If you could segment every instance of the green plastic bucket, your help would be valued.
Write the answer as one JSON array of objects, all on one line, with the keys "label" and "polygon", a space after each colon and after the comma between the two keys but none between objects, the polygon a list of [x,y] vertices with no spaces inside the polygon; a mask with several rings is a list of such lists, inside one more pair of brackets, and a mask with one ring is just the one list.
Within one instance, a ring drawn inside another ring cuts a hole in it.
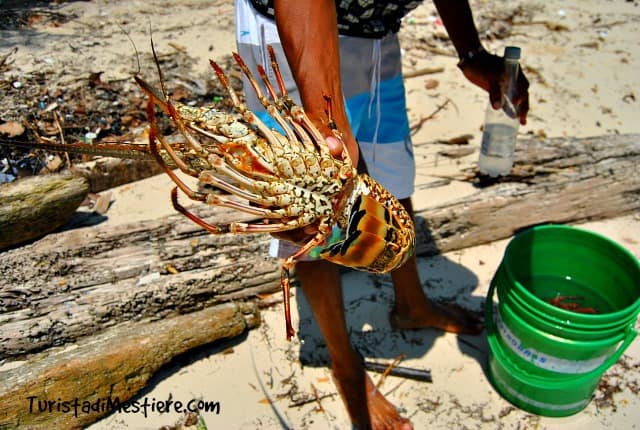
[{"label": "green plastic bucket", "polygon": [[492,299],[496,285],[492,284],[485,304],[487,337],[489,346],[488,373],[490,381],[497,391],[507,400],[516,406],[528,412],[549,417],[561,417],[576,414],[587,406],[602,376],[620,357],[635,338],[635,330],[629,327],[629,334],[621,345],[599,365],[592,370],[585,373],[571,374],[563,374],[551,373],[535,367],[533,371],[527,371],[513,361],[517,357],[510,348],[505,348],[500,340],[499,330],[494,319]]},{"label": "green plastic bucket", "polygon": [[594,339],[587,336],[588,332],[581,336],[581,332],[575,330],[573,334],[578,340],[556,335],[546,330],[545,324],[540,320],[534,320],[536,324],[527,324],[517,310],[511,307],[509,302],[500,301],[495,316],[489,311],[489,316],[494,321],[498,340],[502,349],[510,354],[510,360],[524,371],[543,376],[547,375],[551,377],[558,374],[576,375],[590,372],[598,368],[612,356],[620,357],[638,334],[632,325],[628,325],[622,330],[618,330],[605,337]]},{"label": "green plastic bucket", "polygon": [[[515,281],[507,275],[503,264],[501,264],[492,282],[504,285],[511,285],[507,288],[499,288],[498,293],[500,301],[507,301],[522,309],[533,318],[544,321],[548,324],[554,326],[560,336],[566,329],[568,334],[574,331],[585,333],[587,332],[597,337],[601,335],[606,336],[627,326],[634,323],[640,310],[640,306],[634,303],[626,308],[621,312],[616,312],[618,319],[611,319],[609,314],[592,315],[576,313],[572,311],[562,309],[552,305],[529,292],[523,292],[521,282]],[[588,321],[584,321],[584,316],[591,317]]]},{"label": "green plastic bucket", "polygon": [[[485,307],[489,347],[489,376],[494,386],[505,398],[524,410],[546,416],[569,416],[579,411],[587,405],[603,373],[619,359],[637,335],[634,327],[640,308],[640,264],[635,257],[619,245],[597,234],[567,226],[549,225],[531,228],[516,235],[508,245],[501,263],[491,284]],[[566,297],[579,302],[576,306],[595,309],[598,313],[586,314],[560,308],[549,303],[554,297]],[[496,290],[499,300],[494,316],[493,297]]]},{"label": "green plastic bucket", "polygon": [[[640,264],[636,258],[620,245],[600,235],[573,227],[558,225],[547,225],[531,228],[516,235],[508,245],[499,271],[504,287],[509,289],[526,303],[543,313],[545,317],[568,327],[589,330],[623,326],[635,321],[640,311]],[[579,313],[559,308],[546,301],[560,296],[577,296],[583,298],[579,306],[600,310],[598,314]]]}]

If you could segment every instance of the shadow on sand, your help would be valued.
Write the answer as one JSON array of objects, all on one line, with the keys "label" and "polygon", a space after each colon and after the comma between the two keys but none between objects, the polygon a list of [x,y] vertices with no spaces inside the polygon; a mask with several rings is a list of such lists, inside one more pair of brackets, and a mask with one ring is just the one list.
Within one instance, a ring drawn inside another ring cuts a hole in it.
[{"label": "shadow on sand", "polygon": [[[393,286],[390,275],[377,275],[349,270],[342,275],[343,294],[347,323],[352,343],[366,359],[382,360],[390,362],[400,354],[404,354],[406,359],[423,357],[432,349],[437,339],[444,335],[443,331],[435,329],[401,330],[392,330],[388,316],[393,303]],[[429,298],[437,302],[456,304],[475,313],[483,315],[485,296],[472,295],[478,284],[478,278],[470,269],[440,254],[418,258],[418,268],[423,290]],[[325,367],[329,365],[329,358],[326,346],[313,317],[301,287],[296,288],[300,323],[298,336],[301,340],[300,357],[302,365],[314,367]],[[458,348],[462,353],[474,358],[485,368],[488,348],[486,337],[483,332],[477,336],[457,335]],[[426,248],[437,249],[433,242]]]}]

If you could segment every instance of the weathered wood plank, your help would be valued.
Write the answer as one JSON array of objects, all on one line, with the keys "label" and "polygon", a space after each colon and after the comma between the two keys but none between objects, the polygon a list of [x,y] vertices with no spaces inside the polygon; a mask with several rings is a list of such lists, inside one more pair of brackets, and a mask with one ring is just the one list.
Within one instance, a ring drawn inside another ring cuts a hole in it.
[{"label": "weathered wood plank", "polygon": [[10,370],[0,371],[0,427],[7,429],[29,428],[52,429],[80,429],[112,411],[114,402],[124,403],[135,395],[161,367],[175,357],[192,349],[221,339],[234,337],[259,324],[259,310],[254,302],[236,304],[226,303],[188,314],[157,321],[131,321],[108,329],[80,341],[72,348],[62,348],[32,355],[29,360]]},{"label": "weathered wood plank", "polygon": [[435,208],[431,208],[418,212],[419,221],[417,229],[422,238],[419,242],[418,253],[425,255],[448,251],[477,245],[508,237],[524,227],[547,222],[564,223],[577,223],[614,217],[640,211],[640,134],[578,138],[532,139],[519,141],[513,175],[502,179],[497,183],[480,189],[473,195]]},{"label": "weathered wood plank", "polygon": [[[269,238],[263,235],[210,235],[179,214],[162,219],[112,227],[96,227],[72,230],[50,235],[33,244],[3,253],[0,263],[0,270],[3,274],[0,284],[0,358],[30,353],[68,342],[122,322],[144,318],[163,318],[171,315],[190,312],[232,299],[245,298],[279,289],[279,267],[277,261],[266,256]],[[235,213],[205,207],[202,214],[217,212],[216,220],[240,219]]]}]

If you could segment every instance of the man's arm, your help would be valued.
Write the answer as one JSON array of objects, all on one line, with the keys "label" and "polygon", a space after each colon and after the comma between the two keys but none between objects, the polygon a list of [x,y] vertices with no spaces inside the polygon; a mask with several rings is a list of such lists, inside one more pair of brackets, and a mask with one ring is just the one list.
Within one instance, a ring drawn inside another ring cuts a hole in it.
[{"label": "man's arm", "polygon": [[[331,97],[333,110],[333,118],[338,128],[343,134],[343,141],[347,148],[353,163],[357,164],[358,153],[356,141],[352,134],[345,109],[340,76],[340,61],[335,0],[274,0],[275,18],[281,42],[301,96],[303,106],[307,114],[316,125],[320,126],[325,136],[331,136],[325,111],[327,106],[325,96]],[[337,144],[331,148],[334,155],[341,154],[341,145]]]},{"label": "man's arm", "polygon": [[476,52],[482,46],[475,25],[470,7],[468,1],[442,0],[434,0],[434,3],[450,38],[460,58],[463,58],[470,53]]},{"label": "man's arm", "polygon": [[[504,63],[502,58],[485,51],[478,36],[471,9],[467,0],[460,1],[448,0],[434,0],[435,5],[461,61],[459,65],[466,78],[476,85],[488,91],[491,103],[495,109],[501,108],[502,102]],[[525,124],[529,108],[528,81],[521,70],[517,79],[517,90],[513,102],[518,110],[521,124]]]}]

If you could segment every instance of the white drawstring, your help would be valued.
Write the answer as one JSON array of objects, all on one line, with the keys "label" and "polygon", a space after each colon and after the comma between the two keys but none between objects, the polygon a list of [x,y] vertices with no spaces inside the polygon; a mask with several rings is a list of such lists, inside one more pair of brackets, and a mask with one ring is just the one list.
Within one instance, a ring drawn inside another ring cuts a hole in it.
[{"label": "white drawstring", "polygon": [[376,102],[376,122],[373,139],[372,166],[368,166],[373,169],[375,165],[375,151],[381,119],[381,43],[381,39],[375,39],[373,42],[372,58],[373,66],[370,89],[370,99],[369,103],[368,116],[371,117],[371,114],[374,98]]}]

